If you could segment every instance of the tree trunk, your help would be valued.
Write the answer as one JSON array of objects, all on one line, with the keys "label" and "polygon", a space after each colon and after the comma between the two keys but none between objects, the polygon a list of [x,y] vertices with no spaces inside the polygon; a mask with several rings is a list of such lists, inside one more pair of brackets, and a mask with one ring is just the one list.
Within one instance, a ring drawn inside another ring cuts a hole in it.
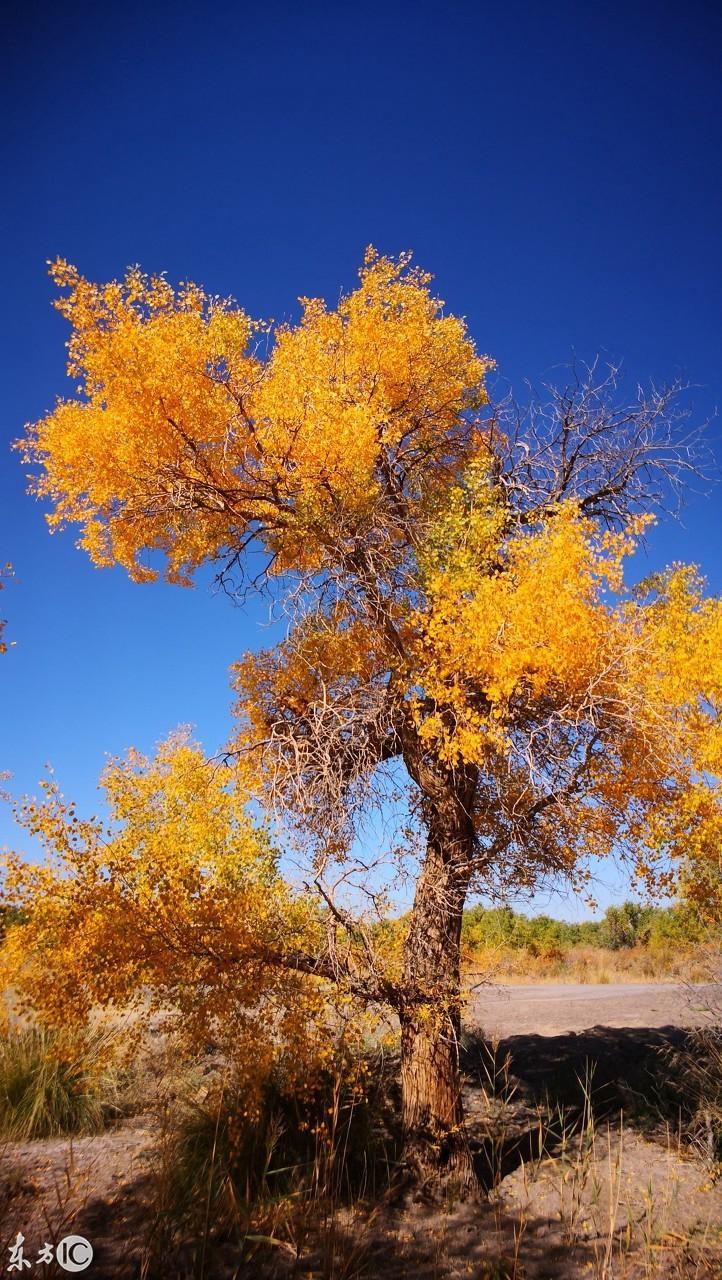
[{"label": "tree trunk", "polygon": [[404,958],[404,1001],[401,1011],[401,1071],[405,1160],[419,1179],[449,1182],[462,1193],[476,1186],[464,1125],[459,1056],[461,1023],[460,942],[463,909],[470,877],[470,863],[473,852],[473,835],[467,818],[453,809],[436,815],[430,825],[427,855],[417,886]]}]

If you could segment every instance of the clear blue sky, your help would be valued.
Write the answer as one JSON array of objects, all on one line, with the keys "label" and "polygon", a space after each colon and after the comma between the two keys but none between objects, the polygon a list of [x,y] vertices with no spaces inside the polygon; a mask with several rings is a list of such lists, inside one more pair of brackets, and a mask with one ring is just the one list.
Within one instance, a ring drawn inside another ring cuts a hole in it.
[{"label": "clear blue sky", "polygon": [[[109,278],[135,262],[234,296],[258,316],[290,316],[298,294],[336,295],[352,283],[366,243],[392,253],[409,246],[437,278],[438,289],[513,383],[541,376],[575,350],[583,358],[602,350],[623,358],[632,378],[687,376],[694,384],[697,415],[705,418],[722,399],[722,9],[711,3],[544,4],[540,3],[189,4],[73,4],[26,4],[6,9],[2,59],[3,179],[2,438],[8,442],[72,386],[64,381],[64,324],[51,310],[45,260],[60,253],[92,277]],[[15,790],[31,789],[50,759],[67,793],[90,807],[104,753],[151,745],[178,722],[192,722],[209,752],[222,744],[230,724],[227,667],[246,647],[259,643],[259,608],[240,611],[207,590],[131,586],[119,571],[93,571],[68,535],[48,537],[41,508],[26,496],[20,461],[3,445],[0,473],[0,561],[12,560],[17,576],[0,597],[14,649],[0,663],[0,767],[13,770]],[[665,527],[652,536],[650,563],[689,558],[703,565],[714,590],[722,589],[719,543],[721,493],[691,502],[683,528]],[[15,840],[10,819],[1,816],[0,840]]]}]

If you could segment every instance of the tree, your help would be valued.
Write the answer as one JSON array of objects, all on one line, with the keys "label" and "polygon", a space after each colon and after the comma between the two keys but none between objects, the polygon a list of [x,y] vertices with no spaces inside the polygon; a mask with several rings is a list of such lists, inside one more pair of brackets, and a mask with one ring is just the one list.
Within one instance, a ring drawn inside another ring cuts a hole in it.
[{"label": "tree", "polygon": [[645,909],[641,904],[628,900],[620,906],[611,906],[607,908],[602,924],[602,945],[612,950],[632,948],[639,943],[646,944],[649,940],[649,909]]},{"label": "tree", "polygon": [[231,1054],[238,1085],[244,1085],[250,1113],[273,1060],[291,1084],[298,1071],[323,1060],[331,1042],[318,983],[305,982],[302,972],[313,973],[323,922],[309,897],[291,893],[283,879],[267,832],[253,825],[246,810],[248,798],[225,769],[207,761],[197,745],[180,732],[161,745],[152,760],[133,752],[108,764],[100,780],[108,806],[105,820],[79,818],[74,805],[65,801],[52,777],[44,783],[42,799],[24,801],[17,809],[18,822],[39,839],[49,856],[45,866],[7,857],[0,914],[6,936],[2,954],[4,990],[12,989],[49,1023],[65,1027],[82,1023],[98,1005],[133,1012],[136,1023],[162,1016],[193,1052],[212,1042]]},{"label": "tree", "polygon": [[[61,260],[51,270],[65,294],[56,305],[70,322],[69,369],[81,391],[27,431],[24,455],[35,468],[33,491],[51,501],[50,525],[79,524],[81,544],[98,566],[122,564],[138,582],[156,578],[163,558],[169,579],[188,584],[199,566],[213,563],[226,590],[268,589],[287,611],[288,636],[270,650],[245,656],[235,669],[239,726],[228,752],[240,773],[304,854],[307,881],[318,891],[325,913],[325,936],[314,971],[368,1001],[391,1003],[401,1023],[403,1114],[408,1160],[422,1172],[440,1168],[463,1183],[472,1177],[459,1091],[460,935],[464,902],[478,888],[528,889],[546,875],[585,878],[592,858],[616,851],[648,883],[671,883],[671,857],[690,846],[701,865],[717,854],[722,816],[719,786],[722,611],[694,570],[677,567],[630,592],[623,583],[623,561],[635,550],[653,511],[666,507],[696,463],[696,444],[676,406],[676,387],[618,404],[616,372],[593,369],[521,409],[509,400],[491,404],[486,383],[494,362],[477,354],[463,321],[447,313],[407,254],[394,261],[368,252],[358,287],[330,311],[318,299],[303,299],[301,320],[268,333],[234,304],[132,269],[121,284],[94,285]],[[380,862],[417,875],[400,973],[386,967],[373,947],[372,915],[383,910]],[[358,910],[359,889],[369,893],[368,908]]]}]

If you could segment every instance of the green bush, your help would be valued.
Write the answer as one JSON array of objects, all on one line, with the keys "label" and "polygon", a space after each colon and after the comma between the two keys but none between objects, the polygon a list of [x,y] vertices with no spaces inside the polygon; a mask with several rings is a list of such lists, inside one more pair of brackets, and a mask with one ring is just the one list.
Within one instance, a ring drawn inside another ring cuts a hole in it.
[{"label": "green bush", "polygon": [[670,943],[680,946],[689,946],[700,940],[704,933],[704,926],[693,906],[683,903],[664,908],[652,907],[629,901],[619,906],[610,906],[601,921],[567,922],[555,919],[545,914],[530,917],[506,907],[487,908],[477,903],[463,914],[462,943],[467,950],[503,948],[528,952],[532,955],[555,956],[580,946],[595,946],[615,951],[640,947],[661,948]]}]

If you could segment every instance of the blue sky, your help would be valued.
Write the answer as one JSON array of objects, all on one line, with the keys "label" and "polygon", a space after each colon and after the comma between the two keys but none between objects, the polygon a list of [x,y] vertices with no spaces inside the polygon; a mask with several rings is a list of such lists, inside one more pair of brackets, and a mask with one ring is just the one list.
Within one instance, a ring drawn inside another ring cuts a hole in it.
[{"label": "blue sky", "polygon": [[[262,607],[234,608],[202,581],[195,590],[132,586],[119,571],[95,571],[74,547],[72,533],[48,537],[41,508],[25,495],[22,469],[8,442],[72,386],[64,380],[64,323],[52,311],[44,261],[60,253],[94,278],[112,278],[132,262],[236,296],[252,314],[280,318],[294,314],[298,294],[337,295],[351,284],[367,243],[389,253],[408,247],[436,275],[438,290],[513,384],[540,378],[575,351],[584,359],[602,351],[623,359],[632,380],[685,375],[694,385],[695,415],[706,418],[722,400],[722,11],[712,3],[599,5],[522,3],[171,5],[149,0],[144,4],[26,4],[6,13],[2,59],[4,304],[0,310],[4,364],[0,435],[0,561],[12,560],[17,576],[0,597],[14,648],[0,663],[0,768],[12,769],[16,791],[30,790],[51,760],[66,792],[91,809],[103,756],[133,744],[146,749],[179,722],[192,723],[209,752],[221,745],[230,726],[229,665],[245,648],[263,642]],[[715,590],[721,590],[720,492],[691,500],[682,527],[664,526],[652,535],[646,570],[676,558],[699,562]],[[8,814],[2,814],[0,841],[17,842]]]}]

